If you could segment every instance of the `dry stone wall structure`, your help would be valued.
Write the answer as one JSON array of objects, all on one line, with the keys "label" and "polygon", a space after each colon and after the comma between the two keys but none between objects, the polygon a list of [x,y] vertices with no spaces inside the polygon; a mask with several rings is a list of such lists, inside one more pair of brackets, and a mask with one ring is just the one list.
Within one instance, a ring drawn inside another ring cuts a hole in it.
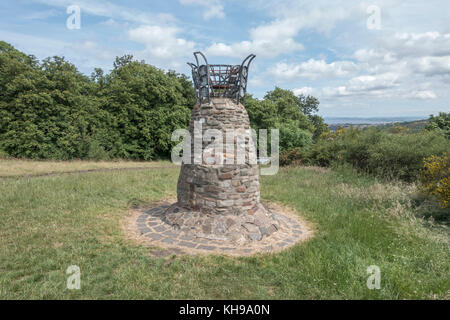
[{"label": "dry stone wall structure", "polygon": [[[230,98],[219,97],[198,103],[194,106],[189,127],[191,154],[189,160],[182,163],[177,189],[177,198],[178,202],[167,209],[165,215],[166,221],[175,228],[203,238],[219,240],[231,240],[238,243],[244,243],[248,241],[258,241],[278,230],[278,222],[275,216],[260,203],[259,172],[256,160],[256,149],[251,134],[248,115],[243,105]],[[218,130],[221,134],[223,144],[219,143],[217,148],[210,147],[217,140],[205,139],[212,130]],[[202,148],[200,154],[193,152],[196,148],[196,144]]]},{"label": "dry stone wall structure", "polygon": [[[201,209],[204,213],[231,214],[254,213],[257,209],[260,200],[258,166],[256,162],[256,152],[252,141],[247,134],[250,128],[248,116],[246,111],[242,104],[236,104],[231,99],[223,98],[213,98],[209,104],[198,104],[194,107],[190,127],[190,132],[194,132],[194,122],[202,123],[202,132],[198,134],[204,136],[207,130],[214,129],[223,133],[224,147],[223,154],[212,153],[212,164],[208,164],[208,159],[201,158],[201,164],[194,164],[194,155],[191,156],[191,164],[183,164],[179,178],[177,191],[179,204],[194,209]],[[242,164],[237,164],[237,145],[239,138],[242,142],[242,148],[244,160]],[[203,151],[210,143],[209,141],[201,141]],[[194,139],[191,139],[191,150],[194,150]],[[221,161],[225,164],[215,164],[215,161]],[[232,153],[226,153],[227,146]],[[233,137],[227,136],[228,131]],[[234,162],[229,165],[225,162]],[[231,137],[230,141],[226,140]]]}]

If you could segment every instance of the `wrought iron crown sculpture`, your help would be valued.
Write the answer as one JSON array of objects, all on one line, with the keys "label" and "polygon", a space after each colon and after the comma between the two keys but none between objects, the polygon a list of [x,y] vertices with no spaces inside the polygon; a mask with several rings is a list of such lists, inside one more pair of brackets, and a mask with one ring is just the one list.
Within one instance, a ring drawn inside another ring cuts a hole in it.
[{"label": "wrought iron crown sculpture", "polygon": [[[244,101],[247,87],[248,70],[251,62],[256,56],[252,53],[243,61],[241,65],[230,65],[216,64],[210,65],[207,60],[204,54],[200,52],[193,52],[197,64],[188,63],[192,69],[192,76],[196,93],[197,103],[206,100],[209,102],[211,97],[225,97],[235,99],[237,103]],[[203,58],[204,64],[200,65],[199,60],[199,55]]]}]

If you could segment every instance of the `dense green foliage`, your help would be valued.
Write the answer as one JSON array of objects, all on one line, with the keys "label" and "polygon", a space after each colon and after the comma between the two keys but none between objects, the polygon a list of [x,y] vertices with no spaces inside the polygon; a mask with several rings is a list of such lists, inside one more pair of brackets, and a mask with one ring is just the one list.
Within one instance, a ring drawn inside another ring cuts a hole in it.
[{"label": "dense green foliage", "polygon": [[167,74],[160,70],[143,62],[133,61],[131,55],[116,59],[112,72],[104,78],[100,75],[96,78],[99,88],[97,95],[101,105],[109,114],[108,132],[113,132],[115,136],[107,135],[112,141],[103,141],[106,147],[111,145],[114,157],[140,159],[149,160],[169,154],[171,147],[170,137],[173,131],[178,128],[187,126],[190,116],[189,102],[191,103],[189,91],[186,95],[185,88],[176,75]]},{"label": "dense green foliage", "polygon": [[372,128],[367,130],[354,129],[342,130],[340,134],[325,135],[312,147],[308,154],[308,159],[311,163],[323,166],[329,166],[333,164],[349,164],[362,171],[388,179],[400,179],[408,181],[413,181],[417,179],[423,167],[423,159],[432,155],[439,155],[450,150],[450,141],[439,131],[425,131],[418,133],[402,133],[394,134]]},{"label": "dense green foliage", "polygon": [[146,160],[163,157],[169,154],[172,143],[169,138],[174,129],[187,126],[193,101],[193,87],[185,76],[170,72],[166,73],[143,62],[133,61],[132,56],[117,57],[112,72],[105,76],[102,70],[97,69],[90,78],[79,73],[74,65],[59,57],[47,58],[41,63],[32,56],[28,56],[16,50],[11,45],[0,41],[0,150],[10,156],[40,159],[64,159],[83,158],[102,159],[111,158],[142,159]]},{"label": "dense green foliage", "polygon": [[431,115],[428,124],[425,128],[426,129],[432,131],[439,131],[443,132],[450,140],[450,113],[440,112],[438,116],[435,116]]},{"label": "dense green foliage", "polygon": [[[57,57],[45,59],[41,64],[34,56],[28,56],[4,42],[0,42],[0,155],[37,159],[110,159],[115,158],[147,160],[168,157],[174,143],[170,138],[175,129],[187,127],[191,109],[195,102],[193,85],[187,77],[171,71],[165,72],[142,61],[136,61],[129,55],[116,58],[112,72],[105,75],[101,69],[96,69],[90,77],[84,76],[70,63],[63,58]],[[311,96],[295,96],[292,91],[275,88],[261,100],[255,99],[249,94],[246,103],[252,127],[256,129],[280,129],[280,150],[285,151],[295,148],[308,149],[321,133],[329,129],[317,114],[319,101]]]},{"label": "dense green foliage", "polygon": [[273,91],[269,91],[262,100],[254,99],[250,94],[246,99],[245,106],[249,115],[253,130],[278,128],[280,131],[280,152],[289,152],[291,149],[298,148],[305,150],[309,149],[315,139],[328,129],[322,118],[314,113],[318,111],[319,102],[315,97],[302,95],[297,96],[290,90],[286,90],[276,87]]}]

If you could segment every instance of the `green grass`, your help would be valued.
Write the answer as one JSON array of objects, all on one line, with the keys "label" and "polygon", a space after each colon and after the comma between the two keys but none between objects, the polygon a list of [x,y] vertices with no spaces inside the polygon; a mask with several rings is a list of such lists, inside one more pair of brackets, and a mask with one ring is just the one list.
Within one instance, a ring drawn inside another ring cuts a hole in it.
[{"label": "green grass", "polygon": [[[293,207],[315,226],[316,232],[312,239],[278,254],[239,258],[219,256],[185,256],[166,259],[152,257],[147,248],[126,240],[121,224],[130,207],[137,203],[144,203],[175,195],[178,168],[141,171],[119,171],[73,175],[64,175],[30,179],[26,178],[0,181],[0,299],[255,299],[448,299],[450,290],[450,268],[449,235],[444,227],[440,228],[415,217],[408,199],[413,187],[381,184],[371,178],[357,176],[348,170],[328,171],[305,168],[284,168],[275,176],[262,177],[262,197],[267,200],[280,202]],[[71,265],[78,265],[81,269],[81,290],[66,290],[66,268]],[[366,268],[375,264],[381,268],[381,290],[368,290]]]}]

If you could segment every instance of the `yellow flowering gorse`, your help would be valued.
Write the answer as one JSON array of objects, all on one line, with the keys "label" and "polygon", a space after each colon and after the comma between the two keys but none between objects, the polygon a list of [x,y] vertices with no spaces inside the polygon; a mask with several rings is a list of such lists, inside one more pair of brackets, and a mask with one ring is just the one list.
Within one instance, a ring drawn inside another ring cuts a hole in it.
[{"label": "yellow flowering gorse", "polygon": [[427,195],[431,195],[437,198],[440,202],[443,208],[447,208],[450,203],[450,154],[448,153],[441,156],[434,155],[424,159],[424,169],[422,173],[422,184],[420,188],[423,193]]}]

